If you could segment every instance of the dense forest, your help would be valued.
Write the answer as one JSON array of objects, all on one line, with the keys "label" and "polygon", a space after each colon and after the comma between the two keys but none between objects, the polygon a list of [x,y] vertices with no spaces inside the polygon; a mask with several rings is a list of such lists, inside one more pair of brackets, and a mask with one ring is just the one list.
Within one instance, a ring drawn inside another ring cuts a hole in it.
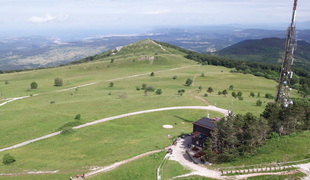
[{"label": "dense forest", "polygon": [[268,103],[263,113],[258,117],[253,116],[250,112],[244,115],[231,113],[226,118],[222,118],[219,122],[216,123],[216,127],[211,134],[212,137],[207,139],[204,149],[206,155],[205,160],[212,163],[227,162],[231,161],[239,157],[247,157],[250,155],[255,155],[259,149],[267,139],[276,138],[285,135],[293,135],[298,132],[310,129],[310,102],[301,100],[294,99],[294,104],[286,108],[275,103]]},{"label": "dense forest", "polygon": [[[215,53],[211,53],[218,56],[230,59],[235,59],[267,63],[272,64],[278,64],[278,65],[282,64],[283,59],[284,55],[285,43],[285,39],[275,38],[266,38],[262,39],[256,39],[246,40],[233,45],[223,49]],[[310,44],[304,41],[298,41],[295,47],[296,49],[294,52],[294,63],[293,67],[297,67],[306,69],[310,71]]]}]

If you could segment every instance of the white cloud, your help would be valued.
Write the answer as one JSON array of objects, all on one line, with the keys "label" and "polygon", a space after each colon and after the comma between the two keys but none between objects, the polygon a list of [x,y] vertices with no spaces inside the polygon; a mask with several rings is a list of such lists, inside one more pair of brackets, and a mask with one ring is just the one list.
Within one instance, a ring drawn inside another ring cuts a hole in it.
[{"label": "white cloud", "polygon": [[32,16],[28,21],[28,22],[33,23],[57,23],[65,21],[69,18],[69,14],[65,15],[51,16],[53,15],[46,14],[45,16],[41,17],[36,16]]}]

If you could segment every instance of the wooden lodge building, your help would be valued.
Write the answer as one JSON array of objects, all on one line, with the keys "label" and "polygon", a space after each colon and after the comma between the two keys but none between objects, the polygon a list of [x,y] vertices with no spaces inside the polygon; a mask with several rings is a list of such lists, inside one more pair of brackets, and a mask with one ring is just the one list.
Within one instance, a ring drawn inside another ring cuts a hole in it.
[{"label": "wooden lodge building", "polygon": [[212,119],[204,117],[193,123],[193,132],[191,137],[192,141],[192,145],[203,147],[206,140],[206,139],[211,137],[211,130],[212,132],[215,127],[215,123],[221,119],[217,117]]}]

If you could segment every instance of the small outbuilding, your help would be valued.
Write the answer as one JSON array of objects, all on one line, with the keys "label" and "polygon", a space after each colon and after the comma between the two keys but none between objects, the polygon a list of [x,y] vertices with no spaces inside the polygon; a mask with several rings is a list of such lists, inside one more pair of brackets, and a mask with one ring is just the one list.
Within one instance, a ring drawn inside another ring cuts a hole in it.
[{"label": "small outbuilding", "polygon": [[220,120],[216,119],[212,119],[204,117],[193,123],[193,132],[191,137],[192,139],[192,144],[198,146],[203,147],[206,140],[206,139],[211,137],[211,131],[213,131],[216,126],[215,123]]}]

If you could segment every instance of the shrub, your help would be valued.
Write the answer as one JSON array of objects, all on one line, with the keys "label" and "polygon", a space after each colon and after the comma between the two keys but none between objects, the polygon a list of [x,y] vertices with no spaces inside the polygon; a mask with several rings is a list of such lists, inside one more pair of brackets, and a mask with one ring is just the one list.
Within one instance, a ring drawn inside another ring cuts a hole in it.
[{"label": "shrub", "polygon": [[279,138],[279,136],[276,132],[272,132],[270,135],[270,139]]},{"label": "shrub", "polygon": [[238,98],[239,100],[243,100],[243,97],[242,96],[238,96]]},{"label": "shrub", "polygon": [[202,86],[201,85],[198,87],[199,91],[203,90],[202,89]]},{"label": "shrub", "polygon": [[234,86],[232,85],[230,85],[229,88],[231,90],[233,90]]},{"label": "shrub", "polygon": [[114,83],[112,82],[110,82],[109,87],[113,87],[114,85]]},{"label": "shrub", "polygon": [[260,92],[258,92],[257,97],[260,97]]},{"label": "shrub", "polygon": [[31,89],[36,89],[38,86],[39,85],[35,82],[32,82],[30,85]]},{"label": "shrub", "polygon": [[140,90],[140,87],[138,86],[136,86],[136,90]]},{"label": "shrub", "polygon": [[3,163],[7,165],[16,161],[16,160],[13,156],[8,153],[7,153],[3,155]]},{"label": "shrub", "polygon": [[112,58],[110,63],[113,63],[114,62],[114,58],[113,60]]},{"label": "shrub", "polygon": [[206,75],[203,73],[201,73],[201,77],[204,77]]},{"label": "shrub", "polygon": [[55,100],[54,100],[50,102],[50,104],[54,104],[55,102]]},{"label": "shrub", "polygon": [[257,100],[256,104],[257,106],[261,106],[262,105],[262,101],[261,100]]},{"label": "shrub", "polygon": [[61,130],[61,134],[65,134],[63,135],[74,133],[72,132],[76,132],[71,128],[73,127],[64,127],[62,131]]},{"label": "shrub", "polygon": [[154,72],[151,72],[150,76],[154,76]]},{"label": "shrub", "polygon": [[256,96],[255,95],[253,91],[250,93],[251,98],[252,97]]},{"label": "shrub", "polygon": [[80,120],[81,116],[80,114],[77,114],[74,119]]},{"label": "shrub", "polygon": [[222,91],[218,91],[218,95],[221,95],[222,93]]},{"label": "shrub", "polygon": [[177,77],[178,76],[173,76],[172,80],[173,79],[176,79]]},{"label": "shrub", "polygon": [[179,93],[184,93],[185,91],[185,89],[178,89],[178,93],[181,94]]},{"label": "shrub", "polygon": [[192,84],[193,80],[191,78],[187,78],[186,83],[185,81],[186,86],[190,86]]},{"label": "shrub", "polygon": [[62,86],[63,84],[63,79],[59,78],[56,78],[54,84],[56,86]]},{"label": "shrub", "polygon": [[111,95],[111,92],[109,92],[108,95]]},{"label": "shrub", "polygon": [[155,91],[155,88],[151,85],[146,87],[146,91],[153,92]]},{"label": "shrub", "polygon": [[237,94],[234,92],[232,92],[232,96],[236,99],[237,98]]},{"label": "shrub", "polygon": [[268,93],[267,94],[266,92],[265,97],[269,99],[274,99],[274,96],[272,94]]},{"label": "shrub", "polygon": [[237,94],[238,97],[241,97],[242,96],[242,92],[239,91]]},{"label": "shrub", "polygon": [[146,84],[142,84],[142,89],[145,90],[147,86]]},{"label": "shrub", "polygon": [[6,80],[5,79],[5,84],[9,84],[10,83]]},{"label": "shrub", "polygon": [[157,89],[156,92],[156,94],[160,95],[161,93],[162,95],[162,90],[161,89]]},{"label": "shrub", "polygon": [[207,97],[209,95],[206,93],[204,93],[204,97]]}]

